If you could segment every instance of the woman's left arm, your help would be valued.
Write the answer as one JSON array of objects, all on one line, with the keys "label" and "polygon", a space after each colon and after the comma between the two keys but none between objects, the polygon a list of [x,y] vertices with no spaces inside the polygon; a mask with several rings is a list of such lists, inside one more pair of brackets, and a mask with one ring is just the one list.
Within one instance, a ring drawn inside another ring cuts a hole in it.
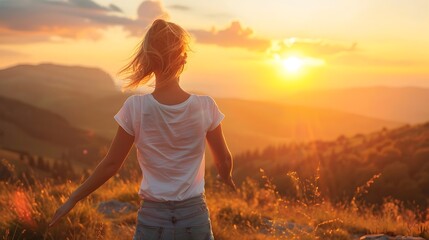
[{"label": "woman's left arm", "polygon": [[60,207],[56,211],[49,225],[50,227],[54,225],[58,220],[69,212],[75,205],[78,202],[90,194],[97,189],[118,172],[125,160],[132,146],[134,141],[134,137],[126,132],[123,128],[119,126],[115,137],[113,140],[109,150],[107,154],[104,158],[98,165],[92,174],[88,178],[85,182],[80,185],[70,196],[68,200]]}]

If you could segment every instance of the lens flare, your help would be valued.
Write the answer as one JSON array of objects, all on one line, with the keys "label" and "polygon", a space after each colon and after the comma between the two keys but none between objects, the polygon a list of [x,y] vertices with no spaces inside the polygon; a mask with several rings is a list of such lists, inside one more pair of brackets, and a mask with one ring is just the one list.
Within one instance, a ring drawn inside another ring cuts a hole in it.
[{"label": "lens flare", "polygon": [[21,222],[29,227],[34,229],[36,226],[36,221],[35,223],[32,209],[33,210],[30,202],[28,197],[24,191],[22,190],[18,190],[13,193],[11,200],[12,209],[16,212],[16,214]]}]

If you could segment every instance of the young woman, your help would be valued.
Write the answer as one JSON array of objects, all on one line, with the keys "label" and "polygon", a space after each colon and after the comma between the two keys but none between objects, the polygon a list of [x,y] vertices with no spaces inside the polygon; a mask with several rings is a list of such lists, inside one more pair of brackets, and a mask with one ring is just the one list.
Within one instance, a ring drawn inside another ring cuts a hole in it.
[{"label": "young woman", "polygon": [[134,143],[137,149],[137,156],[143,175],[139,191],[142,203],[138,213],[137,223],[134,239],[214,239],[204,193],[204,174],[205,166],[204,153],[206,140],[212,151],[220,179],[235,190],[235,186],[232,177],[232,158],[224,138],[221,125],[224,114],[220,111],[212,98],[208,96],[191,94],[183,90],[178,83],[186,61],[189,36],[185,30],[176,24],[162,20],[156,20],[149,29],[133,59],[122,71],[128,73],[129,82],[126,88],[134,88],[146,83],[155,76],[155,88],[151,94],[135,95],[129,97],[114,118],[119,125],[116,135],[107,154],[89,178],[71,194],[69,198],[56,212],[51,221],[50,226],[54,225],[59,219],[65,215],[81,200],[101,186],[119,170]]}]

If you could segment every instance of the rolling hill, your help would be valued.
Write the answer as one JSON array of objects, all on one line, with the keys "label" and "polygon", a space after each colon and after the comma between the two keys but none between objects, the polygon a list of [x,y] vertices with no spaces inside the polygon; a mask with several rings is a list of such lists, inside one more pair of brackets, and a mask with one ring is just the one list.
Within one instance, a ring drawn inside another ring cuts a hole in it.
[{"label": "rolling hill", "polygon": [[[0,95],[18,100],[58,114],[66,119],[71,125],[110,139],[115,133],[117,126],[113,117],[128,96],[116,89],[111,78],[105,73],[98,69],[72,66],[59,66],[51,64],[43,64],[39,65],[22,65],[0,70]],[[240,152],[250,148],[263,147],[270,144],[291,141],[304,141],[318,139],[333,139],[342,134],[349,135],[370,132],[384,127],[389,128],[399,126],[398,122],[366,117],[338,111],[309,107],[305,107],[288,104],[237,99],[226,99],[218,98],[216,100],[220,108],[226,115],[224,122],[224,131],[232,152]]]},{"label": "rolling hill", "polygon": [[63,154],[73,155],[82,148],[95,149],[104,145],[108,144],[108,140],[85,130],[80,129],[69,124],[67,120],[57,114],[44,109],[40,108],[15,100],[0,96],[0,147],[19,151],[35,153],[41,155],[47,155],[59,157]]},{"label": "rolling hill", "polygon": [[[237,182],[245,181],[249,177],[260,181],[262,186],[265,182],[257,174],[249,175],[263,169],[265,173],[276,186],[279,192],[291,198],[299,198],[309,188],[313,190],[309,193],[316,191],[331,202],[341,202],[360,201],[380,205],[388,198],[397,199],[416,208],[426,209],[428,205],[429,189],[429,122],[412,125],[405,125],[396,128],[379,130],[368,134],[359,134],[349,137],[340,137],[332,141],[312,141],[304,143],[295,142],[270,146],[258,151],[248,150],[250,151],[235,156],[235,164],[234,175]],[[311,180],[299,186],[299,188],[294,187],[295,179],[306,179]]]},{"label": "rolling hill", "polygon": [[269,144],[299,141],[307,141],[319,139],[331,140],[341,135],[352,135],[358,133],[366,133],[378,130],[384,127],[389,128],[399,126],[398,122],[386,121],[379,119],[364,117],[359,115],[346,113],[338,111],[308,107],[297,106],[286,104],[267,102],[236,99],[216,99],[218,105],[222,112],[226,115],[223,126],[225,134],[232,150],[240,152],[244,150],[256,148],[261,148]]},{"label": "rolling hill", "polygon": [[77,66],[64,66],[45,63],[37,65],[19,65],[0,70],[0,95],[9,96],[15,99],[21,100],[25,102],[31,101],[37,105],[48,106],[55,104],[60,104],[64,101],[86,97],[95,98],[109,95],[118,92],[111,77],[101,69]]},{"label": "rolling hill", "polygon": [[[119,92],[112,79],[109,75],[100,69],[77,66],[66,66],[50,64],[41,64],[37,65],[20,65],[0,70],[0,96],[4,96],[9,98],[18,100],[59,114],[65,118],[73,125],[85,129],[89,129],[103,135],[111,136],[114,132],[105,133],[103,130],[111,128],[113,124],[105,126],[105,121],[100,122],[98,121],[104,117],[103,113],[107,110],[107,115],[110,119],[113,113],[113,109],[118,109],[126,97]],[[103,102],[105,97],[108,101],[113,95],[119,99],[116,101],[109,101],[108,106],[113,102],[114,105],[105,107],[99,102]],[[101,110],[98,106],[102,106]]]}]

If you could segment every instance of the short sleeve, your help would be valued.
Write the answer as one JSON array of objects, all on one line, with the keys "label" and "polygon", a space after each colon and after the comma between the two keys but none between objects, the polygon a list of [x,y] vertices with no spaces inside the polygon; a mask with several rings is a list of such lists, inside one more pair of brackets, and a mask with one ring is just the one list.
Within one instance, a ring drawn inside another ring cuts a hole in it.
[{"label": "short sleeve", "polygon": [[126,100],[123,105],[114,117],[114,118],[119,125],[129,134],[133,136],[135,135],[134,129],[133,126],[133,96],[129,96]]},{"label": "short sleeve", "polygon": [[219,109],[216,103],[213,98],[209,97],[209,111],[208,111],[210,115],[209,117],[210,121],[210,125],[208,129],[208,131],[211,131],[215,129],[221,122],[224,118],[225,116]]}]

